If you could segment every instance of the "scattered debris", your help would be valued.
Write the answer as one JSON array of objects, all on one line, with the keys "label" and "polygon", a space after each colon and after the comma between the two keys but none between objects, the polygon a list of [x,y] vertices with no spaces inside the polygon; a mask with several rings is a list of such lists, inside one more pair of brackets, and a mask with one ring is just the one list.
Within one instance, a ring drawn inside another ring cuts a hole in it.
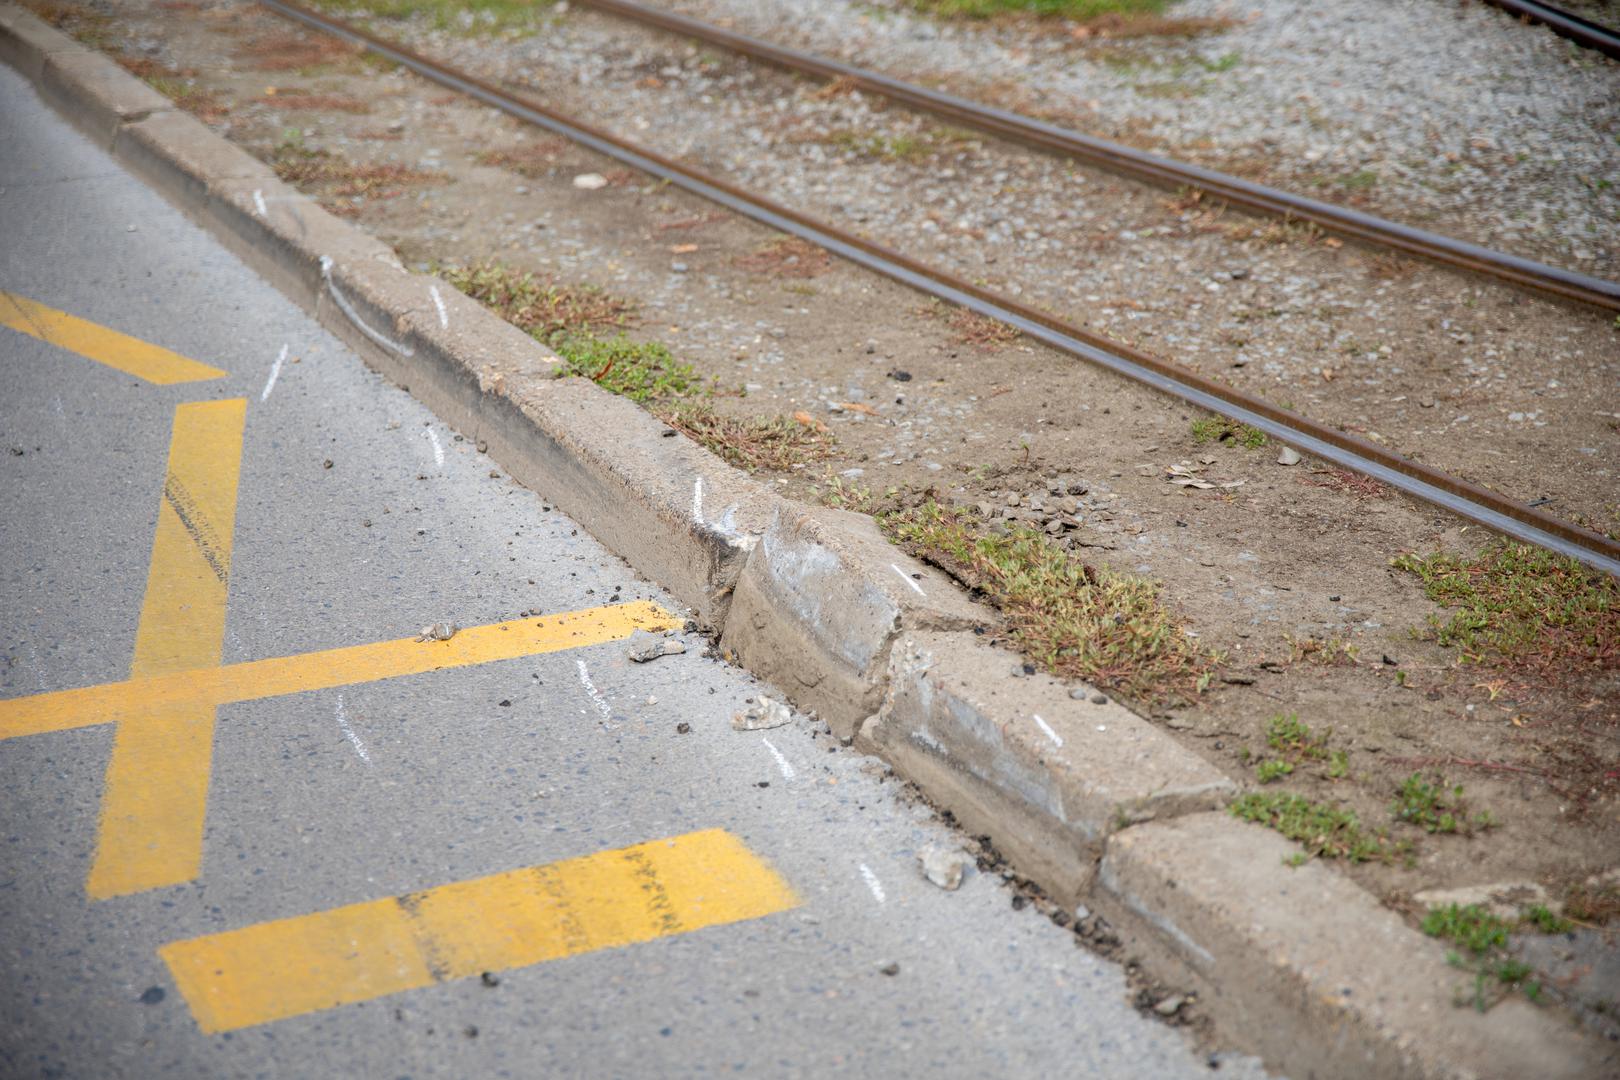
[{"label": "scattered debris", "polygon": [[1185,1002],[1185,998],[1181,995],[1172,995],[1158,1002],[1154,1007],[1154,1011],[1159,1015],[1165,1017],[1174,1016],[1181,1008]]},{"label": "scattered debris", "polygon": [[740,731],[766,730],[786,725],[791,721],[791,712],[786,704],[761,695],[758,699],[751,699],[752,703],[747,709],[734,715],[732,721],[733,729]]},{"label": "scattered debris", "polygon": [[1281,446],[1277,459],[1277,463],[1284,466],[1291,466],[1299,464],[1302,458],[1299,452],[1288,446]]},{"label": "scattered debris", "polygon": [[931,844],[920,852],[917,857],[922,874],[928,881],[947,891],[956,891],[960,886],[970,858],[960,850]]},{"label": "scattered debris", "polygon": [[686,650],[686,646],[678,640],[662,638],[654,638],[650,641],[645,640],[650,636],[639,630],[632,640],[631,647],[626,654],[631,661],[637,663],[647,663],[664,656],[683,654]]},{"label": "scattered debris", "polygon": [[459,628],[453,623],[447,622],[441,622],[422,627],[415,641],[419,642],[436,641],[447,641],[454,637]]},{"label": "scattered debris", "polygon": [[678,722],[675,729],[677,734],[689,734],[691,731],[691,726],[689,722]]},{"label": "scattered debris", "polygon": [[1195,475],[1203,470],[1203,466],[1167,465],[1164,471],[1165,479],[1179,487],[1189,487],[1200,490],[1230,489],[1243,485],[1245,480],[1228,481],[1217,483]]},{"label": "scattered debris", "polygon": [[606,177],[598,173],[586,173],[574,176],[572,183],[575,188],[583,190],[597,190],[607,186],[609,182]]},{"label": "scattered debris", "polygon": [[898,962],[891,962],[879,968],[880,973],[886,976],[895,976],[899,974],[900,966]]}]

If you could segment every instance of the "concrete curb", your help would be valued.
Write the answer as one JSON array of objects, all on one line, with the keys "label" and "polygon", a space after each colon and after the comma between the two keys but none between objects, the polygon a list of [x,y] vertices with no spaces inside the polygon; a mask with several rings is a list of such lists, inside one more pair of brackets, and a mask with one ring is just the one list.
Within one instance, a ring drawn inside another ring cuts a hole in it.
[{"label": "concrete curb", "polygon": [[392,251],[280,182],[269,169],[100,55],[74,42],[15,5],[0,3],[0,57],[32,81],[44,99],[396,382],[635,566],[721,631],[723,646],[865,749],[878,754],[976,832],[989,834],[1020,871],[1067,903],[1084,896],[1106,911],[1135,946],[1199,983],[1213,1012],[1239,1044],[1298,1077],[1600,1076],[1599,1050],[1553,1014],[1508,1002],[1482,1018],[1452,1005],[1453,979],[1436,947],[1350,881],[1317,864],[1293,871],[1281,863],[1293,847],[1273,834],[1214,813],[1235,790],[1229,779],[1121,706],[1073,699],[1056,679],[1024,677],[1016,656],[982,646],[973,632],[997,620],[943,577],[885,543],[869,519],[787,502],[634,406],[582,379],[555,380],[556,357],[458,291],[402,267]]}]

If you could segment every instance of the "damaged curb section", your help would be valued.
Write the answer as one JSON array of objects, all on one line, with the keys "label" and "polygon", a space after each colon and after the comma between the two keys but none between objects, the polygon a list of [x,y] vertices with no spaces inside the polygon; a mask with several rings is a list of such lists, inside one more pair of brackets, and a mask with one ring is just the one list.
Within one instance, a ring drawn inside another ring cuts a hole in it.
[{"label": "damaged curb section", "polygon": [[0,3],[0,57],[32,81],[42,98],[396,382],[635,567],[720,631],[722,647],[863,750],[881,756],[975,834],[987,834],[1020,871],[1065,905],[1084,900],[1106,914],[1135,949],[1190,980],[1230,1040],[1296,1077],[1595,1077],[1616,1064],[1557,1014],[1510,1000],[1481,1015],[1453,1004],[1459,973],[1446,965],[1442,946],[1413,930],[1352,881],[1321,865],[1284,866],[1293,844],[1219,812],[1236,789],[1228,777],[1122,706],[1045,676],[1024,676],[1019,656],[981,644],[979,635],[998,620],[939,573],[887,544],[870,518],[788,502],[633,405],[584,379],[555,379],[558,361],[535,341],[443,282],[405,270],[389,248],[324,211],[257,161],[116,65],[12,4]]}]

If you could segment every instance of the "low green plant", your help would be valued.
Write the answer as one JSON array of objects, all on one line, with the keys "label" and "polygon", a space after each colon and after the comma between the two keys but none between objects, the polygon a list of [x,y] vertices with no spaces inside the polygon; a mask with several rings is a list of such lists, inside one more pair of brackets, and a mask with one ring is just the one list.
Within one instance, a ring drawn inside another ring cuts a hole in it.
[{"label": "low green plant", "polygon": [[565,362],[557,377],[573,375],[589,378],[605,389],[640,403],[681,396],[701,388],[700,378],[691,366],[675,360],[666,347],[656,342],[638,342],[621,333],[611,338],[601,338],[589,332],[559,331],[549,336],[547,342]]},{"label": "low green plant", "polygon": [[1533,546],[1502,541],[1488,545],[1473,556],[1438,552],[1425,556],[1406,554],[1393,559],[1390,565],[1419,577],[1427,597],[1451,610],[1449,617],[1429,616],[1429,633],[1440,645],[1458,648],[1466,661],[1494,661],[1561,674],[1620,670],[1620,580],[1570,558]]},{"label": "low green plant", "polygon": [[1431,909],[1422,920],[1421,929],[1426,934],[1452,944],[1462,950],[1448,953],[1448,960],[1455,966],[1472,972],[1475,976],[1470,1003],[1482,1012],[1488,1007],[1492,998],[1503,993],[1519,991],[1532,1001],[1540,1000],[1541,984],[1530,978],[1534,971],[1529,965],[1505,953],[1511,924],[1478,905],[1451,905]]},{"label": "low green plant", "polygon": [[833,436],[826,429],[781,416],[763,417],[739,417],[720,413],[709,402],[691,401],[653,408],[654,414],[728,462],[750,472],[760,469],[786,470],[829,457],[837,446]]},{"label": "low green plant", "polygon": [[1193,421],[1189,427],[1195,442],[1201,444],[1212,442],[1229,443],[1251,449],[1257,449],[1265,446],[1268,440],[1266,434],[1257,428],[1222,417],[1209,417]]},{"label": "low green plant", "polygon": [[1327,775],[1331,779],[1343,779],[1349,776],[1349,765],[1347,752],[1340,750],[1332,750],[1330,756],[1330,760]]},{"label": "low green plant", "polygon": [[1426,781],[1420,772],[1415,772],[1401,784],[1390,810],[1396,820],[1418,826],[1431,833],[1444,834],[1469,832],[1476,828],[1488,828],[1496,823],[1488,812],[1480,812],[1469,818],[1463,785],[1448,785],[1440,776]]},{"label": "low green plant", "polygon": [[1258,781],[1263,784],[1270,783],[1291,774],[1294,770],[1292,765],[1285,761],[1273,759],[1261,762],[1257,767],[1256,773]]},{"label": "low green plant", "polygon": [[1523,912],[1520,922],[1546,934],[1556,934],[1568,932],[1574,928],[1574,924],[1543,905],[1533,905]]},{"label": "low green plant", "polygon": [[1001,532],[990,531],[969,511],[944,506],[929,498],[919,505],[881,515],[880,524],[890,538],[984,595],[1005,614],[1010,639],[1042,668],[1057,675],[1080,678],[1143,700],[1162,700],[1191,696],[1217,658],[1192,639],[1161,597],[1161,585],[1150,578],[1092,566],[1042,531],[1020,526]]},{"label": "low green plant", "polygon": [[1287,792],[1248,792],[1230,804],[1230,812],[1239,819],[1260,823],[1303,845],[1308,855],[1324,858],[1342,858],[1352,862],[1382,861],[1397,853],[1400,846],[1390,844],[1385,837],[1366,831],[1353,811],[1333,808]]},{"label": "low green plant", "polygon": [[1267,725],[1267,744],[1276,752],[1294,757],[1299,760],[1312,760],[1325,758],[1329,755],[1324,741],[1315,737],[1308,726],[1299,720],[1297,714],[1287,713],[1274,716]]}]

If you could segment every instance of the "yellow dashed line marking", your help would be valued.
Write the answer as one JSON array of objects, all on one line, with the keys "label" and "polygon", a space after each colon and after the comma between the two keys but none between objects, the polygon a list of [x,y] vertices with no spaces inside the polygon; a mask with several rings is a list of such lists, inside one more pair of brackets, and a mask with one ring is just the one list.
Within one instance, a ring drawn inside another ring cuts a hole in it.
[{"label": "yellow dashed line marking", "polygon": [[800,902],[786,882],[732,834],[722,830],[707,830],[457,883],[173,943],[158,949],[202,1031],[224,1032],[493,971],[500,971],[759,917],[795,907]]},{"label": "yellow dashed line marking", "polygon": [[86,358],[158,385],[168,385],[226,377],[226,372],[132,337],[0,289],[0,324],[75,353]]},{"label": "yellow dashed line marking", "polygon": [[[184,404],[177,407],[144,601],[136,635],[131,681],[218,666],[221,657],[246,400]],[[86,890],[96,900],[193,880],[200,864],[215,715],[214,703],[193,699],[120,721],[107,770],[96,852]]]},{"label": "yellow dashed line marking", "polygon": [[639,628],[655,632],[680,627],[681,619],[648,600],[537,618],[528,618],[464,629],[449,640],[421,642],[408,638],[127,680],[0,701],[0,740],[129,720],[169,711],[179,705],[218,705],[331,688],[577,648],[626,638]]}]

